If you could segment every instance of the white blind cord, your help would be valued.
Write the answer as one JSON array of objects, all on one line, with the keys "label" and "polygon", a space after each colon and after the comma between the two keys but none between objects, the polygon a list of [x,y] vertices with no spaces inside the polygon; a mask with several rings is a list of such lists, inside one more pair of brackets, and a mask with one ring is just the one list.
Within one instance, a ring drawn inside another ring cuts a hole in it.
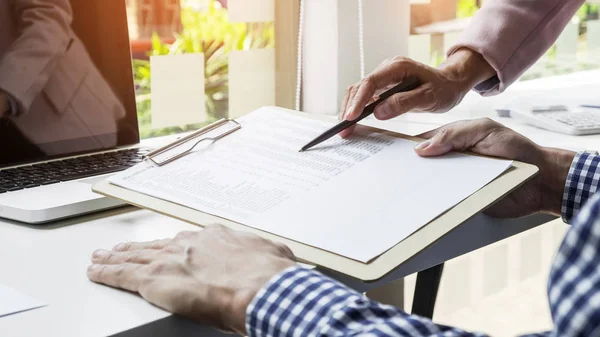
[{"label": "white blind cord", "polygon": [[[300,112],[301,104],[302,83],[303,73],[302,75],[303,67],[303,49],[304,27],[304,0],[300,0],[299,7],[299,24],[298,33],[297,72],[296,95],[295,109]],[[358,0],[358,17],[359,39],[360,74],[361,79],[365,77],[365,63],[364,40],[364,30],[363,7],[363,0]]]},{"label": "white blind cord", "polygon": [[360,68],[360,76],[362,80],[365,76],[365,62],[364,39],[364,29],[363,4],[363,0],[358,0],[358,17],[359,39],[359,46]]},{"label": "white blind cord", "polygon": [[295,107],[297,111],[300,111],[301,105],[302,82],[303,74],[302,75],[303,67],[303,48],[304,26],[304,0],[300,0],[299,7],[299,25],[298,34],[297,71],[296,98]]}]

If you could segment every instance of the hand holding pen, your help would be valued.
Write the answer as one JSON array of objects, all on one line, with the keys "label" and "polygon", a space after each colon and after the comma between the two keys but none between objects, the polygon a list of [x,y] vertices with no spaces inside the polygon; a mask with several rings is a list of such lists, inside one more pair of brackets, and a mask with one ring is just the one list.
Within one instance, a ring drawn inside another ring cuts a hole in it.
[{"label": "hand holding pen", "polygon": [[[410,111],[435,112],[444,112],[448,111],[458,104],[462,99],[474,86],[491,78],[495,75],[495,71],[485,60],[481,55],[468,49],[459,49],[437,68],[428,66],[404,57],[398,57],[385,61],[362,81],[349,87],[342,103],[339,118],[350,121],[357,119],[376,94],[410,78],[416,78],[421,82],[420,86],[414,90],[396,94],[377,106],[373,113],[377,119],[384,120],[390,119]],[[352,133],[354,126],[339,133],[344,138]]]}]

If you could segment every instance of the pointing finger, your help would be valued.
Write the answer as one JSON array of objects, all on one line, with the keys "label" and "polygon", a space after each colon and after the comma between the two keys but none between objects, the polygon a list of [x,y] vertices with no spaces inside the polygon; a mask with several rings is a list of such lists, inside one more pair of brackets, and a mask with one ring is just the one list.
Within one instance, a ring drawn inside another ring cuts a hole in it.
[{"label": "pointing finger", "polygon": [[366,77],[361,83],[355,95],[351,100],[345,119],[349,121],[354,120],[360,116],[365,107],[372,98],[375,93],[377,89],[374,82],[372,78]]}]

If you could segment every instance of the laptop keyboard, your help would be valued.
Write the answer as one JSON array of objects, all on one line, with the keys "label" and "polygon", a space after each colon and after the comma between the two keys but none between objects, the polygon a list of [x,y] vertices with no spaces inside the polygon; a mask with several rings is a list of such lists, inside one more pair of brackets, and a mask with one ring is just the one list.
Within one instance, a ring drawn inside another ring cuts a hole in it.
[{"label": "laptop keyboard", "polygon": [[110,173],[120,172],[141,162],[143,158],[150,150],[146,149],[128,149],[118,151],[55,161],[10,169],[0,170],[0,194],[24,189],[31,188],[95,176]]}]

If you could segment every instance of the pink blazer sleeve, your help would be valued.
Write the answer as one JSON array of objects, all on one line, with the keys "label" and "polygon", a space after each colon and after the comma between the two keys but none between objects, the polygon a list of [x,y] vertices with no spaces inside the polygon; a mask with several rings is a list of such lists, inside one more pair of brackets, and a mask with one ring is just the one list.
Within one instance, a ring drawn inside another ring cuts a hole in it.
[{"label": "pink blazer sleeve", "polygon": [[575,13],[586,0],[487,0],[474,17],[455,45],[449,50],[448,56],[463,46],[480,53],[497,72],[497,76],[476,86],[475,90],[485,96],[495,95],[502,92],[514,82],[546,52],[556,40]]},{"label": "pink blazer sleeve", "polygon": [[[9,1],[9,5],[12,9],[18,25],[19,36],[0,60],[0,89],[8,93],[17,100],[20,111],[27,111],[33,101],[42,91],[53,72],[57,62],[65,53],[72,38],[71,24],[72,16],[69,0],[1,0]],[[0,28],[4,25],[9,23],[0,23]]]}]

